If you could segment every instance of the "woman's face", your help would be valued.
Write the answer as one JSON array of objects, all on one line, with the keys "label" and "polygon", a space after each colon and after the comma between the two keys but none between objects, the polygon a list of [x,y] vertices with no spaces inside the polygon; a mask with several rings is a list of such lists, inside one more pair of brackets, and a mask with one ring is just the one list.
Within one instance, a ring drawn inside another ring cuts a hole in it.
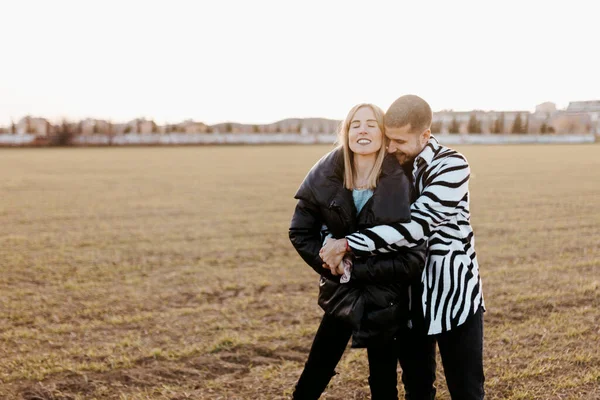
[{"label": "woman's face", "polygon": [[349,125],[348,139],[349,141],[349,148],[356,154],[365,155],[376,154],[381,148],[383,140],[383,135],[376,120],[376,117],[373,111],[370,107],[361,107],[355,113]]}]

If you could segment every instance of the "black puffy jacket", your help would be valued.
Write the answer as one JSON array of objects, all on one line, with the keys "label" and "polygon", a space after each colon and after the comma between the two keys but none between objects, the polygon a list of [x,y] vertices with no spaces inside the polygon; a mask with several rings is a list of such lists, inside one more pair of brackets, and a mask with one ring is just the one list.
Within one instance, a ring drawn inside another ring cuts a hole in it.
[{"label": "black puffy jacket", "polygon": [[341,238],[358,230],[378,225],[410,221],[410,205],[415,195],[413,186],[394,156],[386,156],[377,186],[358,216],[351,192],[343,186],[343,175],[344,169],[342,148],[336,148],[318,161],[305,178],[295,196],[298,201],[291,223],[289,234],[291,242],[305,262],[321,275],[319,298],[319,304],[326,312],[345,320],[353,326],[353,347],[364,347],[374,340],[387,339],[397,331],[401,324],[405,324],[408,318],[408,286],[418,280],[424,266],[425,253],[424,248],[404,249],[385,255],[354,259],[350,282],[343,284],[339,283],[339,277],[333,276],[329,270],[322,267],[323,262],[319,255],[323,240],[321,232],[324,223],[334,238]]}]

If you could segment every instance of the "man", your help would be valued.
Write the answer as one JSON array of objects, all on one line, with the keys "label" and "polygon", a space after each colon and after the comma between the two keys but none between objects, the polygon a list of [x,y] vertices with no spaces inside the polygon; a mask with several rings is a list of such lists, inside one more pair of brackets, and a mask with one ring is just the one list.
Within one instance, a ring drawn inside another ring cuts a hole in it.
[{"label": "man", "polygon": [[[431,134],[432,111],[427,102],[417,96],[407,95],[399,98],[390,106],[385,116],[386,135],[390,140],[388,151],[396,156],[399,162],[406,167],[411,167],[418,198],[411,207],[411,222],[378,226],[346,236],[342,239],[329,241],[322,251],[322,259],[329,266],[337,266],[347,250],[358,256],[366,256],[393,252],[402,247],[413,247],[427,242],[427,260],[421,279],[421,304],[424,320],[423,330],[428,334],[409,338],[415,341],[415,346],[409,349],[410,354],[398,354],[403,370],[403,379],[421,379],[423,384],[431,386],[431,396],[436,395],[431,374],[410,375],[413,361],[427,359],[431,369],[435,371],[435,341],[438,345],[450,394],[453,399],[484,399],[483,348],[483,318],[484,304],[470,218],[468,185],[470,174],[468,162],[463,155],[440,144]],[[413,309],[417,302],[413,299]]]}]

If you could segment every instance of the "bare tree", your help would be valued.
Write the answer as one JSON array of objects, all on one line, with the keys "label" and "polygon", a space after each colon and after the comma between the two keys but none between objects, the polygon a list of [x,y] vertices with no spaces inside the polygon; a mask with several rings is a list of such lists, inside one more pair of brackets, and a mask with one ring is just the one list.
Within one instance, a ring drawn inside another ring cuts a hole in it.
[{"label": "bare tree", "polygon": [[499,113],[498,117],[495,120],[493,126],[493,133],[498,134],[504,133],[504,122],[505,118],[504,113]]},{"label": "bare tree", "polygon": [[75,136],[70,123],[65,119],[63,119],[61,124],[57,128],[56,132],[50,136],[50,145],[55,146],[67,146],[72,145],[72,141]]},{"label": "bare tree", "polygon": [[28,116],[27,115],[25,122],[26,124],[25,133],[30,134],[35,133],[32,127],[31,122],[31,118]]},{"label": "bare tree", "polygon": [[481,123],[477,118],[474,112],[470,116],[467,127],[468,133],[472,134],[476,134],[481,133],[482,129],[481,128]]},{"label": "bare tree", "polygon": [[514,134],[518,134],[523,132],[523,130],[522,121],[521,116],[519,112],[516,116],[515,120],[514,120],[511,132]]},{"label": "bare tree", "polygon": [[460,130],[459,124],[455,116],[453,118],[449,127],[449,133],[454,134],[460,133],[459,132],[459,128]]},{"label": "bare tree", "polygon": [[107,127],[108,145],[111,146],[113,145],[114,135],[115,137],[114,127],[113,123],[109,119]]}]

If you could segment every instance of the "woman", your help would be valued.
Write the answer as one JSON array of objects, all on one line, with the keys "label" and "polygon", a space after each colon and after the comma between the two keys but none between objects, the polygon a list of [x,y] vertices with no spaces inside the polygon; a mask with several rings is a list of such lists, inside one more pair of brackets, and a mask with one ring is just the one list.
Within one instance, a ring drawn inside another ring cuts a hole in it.
[{"label": "woman", "polygon": [[298,201],[291,223],[290,240],[300,255],[321,277],[319,285],[319,304],[325,312],[303,371],[294,391],[294,399],[317,399],[328,384],[351,336],[353,340],[352,347],[367,347],[370,373],[369,382],[373,399],[397,399],[396,376],[397,359],[392,344],[398,329],[408,321],[408,286],[414,278],[419,276],[424,260],[423,250],[410,250],[364,259],[344,260],[340,266],[329,269],[319,256],[324,237],[341,238],[356,230],[380,224],[410,220],[410,205],[413,195],[412,185],[399,164],[392,156],[386,156],[383,111],[373,104],[359,104],[351,109],[340,127],[339,138],[341,146],[326,155],[311,169],[295,196]]}]

